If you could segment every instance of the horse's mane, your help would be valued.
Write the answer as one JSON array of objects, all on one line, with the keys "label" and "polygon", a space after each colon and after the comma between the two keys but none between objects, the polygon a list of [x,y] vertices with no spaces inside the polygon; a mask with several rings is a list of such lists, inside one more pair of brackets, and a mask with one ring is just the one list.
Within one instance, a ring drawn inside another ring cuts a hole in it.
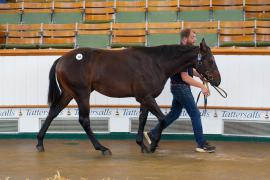
[{"label": "horse's mane", "polygon": [[156,55],[160,57],[161,56],[166,56],[168,58],[182,55],[184,53],[188,53],[186,52],[191,51],[198,47],[199,46],[181,45],[159,45],[161,46],[145,47],[131,47],[131,48],[139,51],[144,53]]}]

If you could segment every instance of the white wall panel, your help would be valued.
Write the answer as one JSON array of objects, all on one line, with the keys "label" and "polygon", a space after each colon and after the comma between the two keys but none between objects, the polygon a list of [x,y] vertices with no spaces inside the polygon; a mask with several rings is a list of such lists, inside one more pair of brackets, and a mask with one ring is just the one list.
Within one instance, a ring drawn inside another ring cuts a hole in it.
[{"label": "white wall panel", "polygon": [[[211,86],[211,95],[208,100],[208,105],[213,106],[230,106],[253,107],[270,107],[270,85],[269,81],[270,73],[269,69],[270,65],[270,60],[269,56],[261,56],[257,55],[252,56],[242,55],[217,55],[215,56],[222,78],[221,87],[225,89],[228,93],[228,99],[223,99]],[[48,79],[48,75],[52,64],[59,56],[2,56],[0,59],[0,105],[43,105],[47,103]],[[95,92],[91,94],[90,104],[120,104],[131,105],[138,104],[134,98],[110,98],[102,95],[99,93]],[[169,81],[168,81],[161,95],[157,99],[158,105],[170,105],[172,96],[170,92]],[[198,89],[192,89],[195,97],[199,91]],[[198,104],[203,105],[202,98]],[[70,104],[76,104],[73,100]]]},{"label": "white wall panel", "polygon": [[209,99],[209,105],[228,106],[256,107],[270,107],[270,97],[267,92],[270,92],[270,84],[268,80],[267,80],[270,75],[270,71],[267,70],[270,64],[269,56],[248,56],[244,55],[240,56],[230,55],[232,56],[216,56],[217,63],[222,77],[222,81],[221,85],[228,93],[228,99],[224,100],[212,89],[212,95]]},{"label": "white wall panel", "polygon": [[17,105],[24,104],[22,105],[41,104],[46,104],[47,99],[48,81],[48,76],[49,70],[53,62],[58,56],[49,56],[45,57],[39,56],[34,57],[32,56],[24,56],[26,57],[18,56],[0,57],[1,75],[0,79],[2,83],[0,87],[1,91],[0,104],[3,105]]}]

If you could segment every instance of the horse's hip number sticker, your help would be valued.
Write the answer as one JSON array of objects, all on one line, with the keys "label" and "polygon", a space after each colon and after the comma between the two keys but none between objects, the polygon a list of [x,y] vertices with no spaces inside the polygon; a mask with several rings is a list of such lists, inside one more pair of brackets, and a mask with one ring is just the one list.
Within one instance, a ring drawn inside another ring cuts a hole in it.
[{"label": "horse's hip number sticker", "polygon": [[76,55],[76,60],[82,60],[83,59],[83,55],[80,53]]}]

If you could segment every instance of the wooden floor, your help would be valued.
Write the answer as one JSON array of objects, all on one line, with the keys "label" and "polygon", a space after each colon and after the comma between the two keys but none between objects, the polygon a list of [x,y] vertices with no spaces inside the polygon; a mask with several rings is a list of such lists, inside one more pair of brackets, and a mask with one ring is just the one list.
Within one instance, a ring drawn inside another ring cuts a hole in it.
[{"label": "wooden floor", "polygon": [[100,152],[95,151],[88,141],[84,140],[59,140],[45,139],[45,152],[41,153],[37,152],[35,148],[36,140],[29,139],[25,140],[0,140],[0,180],[10,177],[9,180],[21,180],[29,178],[31,180],[45,179],[54,175],[58,169],[62,176],[69,179],[76,180],[83,178],[91,180],[137,180],[144,179],[148,180],[159,179],[164,180],[179,179],[218,180],[222,179],[226,180],[241,179],[245,180],[252,179],[270,179],[269,168],[270,170],[270,143],[242,142],[210,142],[217,147],[217,153],[197,153],[194,151],[195,145],[193,141],[162,141],[158,150],[153,154],[142,154],[134,141],[124,140],[104,140],[100,142],[110,148],[112,152],[112,156],[102,156]]}]

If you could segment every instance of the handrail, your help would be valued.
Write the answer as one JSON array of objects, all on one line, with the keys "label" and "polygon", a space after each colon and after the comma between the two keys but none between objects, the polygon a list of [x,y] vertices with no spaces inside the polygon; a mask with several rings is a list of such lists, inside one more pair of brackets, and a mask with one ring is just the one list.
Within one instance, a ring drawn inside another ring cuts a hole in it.
[{"label": "handrail", "polygon": [[[72,50],[73,49],[0,49],[0,56],[47,56],[62,55]],[[230,47],[228,48],[212,48],[212,51],[214,55],[270,55],[270,48],[244,48]],[[118,48],[114,48],[111,50],[118,50]]]},{"label": "handrail", "polygon": [[[270,107],[246,107],[228,106],[207,106],[206,109],[225,110],[251,110],[266,111],[270,111]],[[90,108],[138,108],[141,106],[139,105],[114,105],[100,104],[96,104],[94,105],[90,105]],[[0,109],[9,108],[47,108],[50,106],[46,105],[0,105]],[[163,108],[169,108],[172,106],[168,105],[161,105],[158,107]],[[76,108],[79,106],[75,105],[69,105],[65,108]],[[200,109],[202,109],[205,107],[203,106],[199,106]]]}]

